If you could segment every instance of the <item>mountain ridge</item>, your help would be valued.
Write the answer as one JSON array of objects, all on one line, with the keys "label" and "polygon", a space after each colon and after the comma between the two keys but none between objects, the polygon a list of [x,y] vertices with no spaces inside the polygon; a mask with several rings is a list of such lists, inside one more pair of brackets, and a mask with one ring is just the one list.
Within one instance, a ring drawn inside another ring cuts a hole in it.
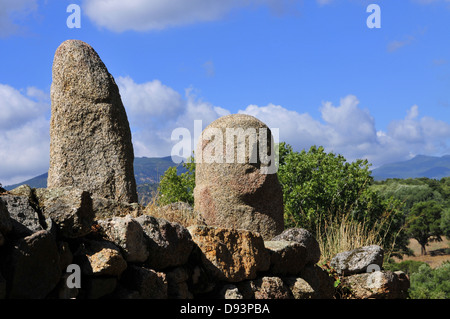
[{"label": "mountain ridge", "polygon": [[[165,157],[135,157],[134,162],[134,173],[137,185],[151,184],[155,184],[159,183],[161,177],[168,168],[176,165],[179,175],[187,170],[182,165],[174,162],[171,156],[167,156]],[[44,173],[28,180],[12,185],[2,186],[7,190],[11,190],[21,185],[26,184],[33,188],[47,188],[47,181],[48,173]],[[173,157],[178,163],[185,159],[180,157]]]},{"label": "mountain ridge", "polygon": [[371,171],[375,180],[384,180],[390,178],[399,178],[401,179],[426,177],[432,179],[439,179],[450,176],[450,155],[444,155],[440,157],[424,155],[418,155],[409,160],[385,164]]}]

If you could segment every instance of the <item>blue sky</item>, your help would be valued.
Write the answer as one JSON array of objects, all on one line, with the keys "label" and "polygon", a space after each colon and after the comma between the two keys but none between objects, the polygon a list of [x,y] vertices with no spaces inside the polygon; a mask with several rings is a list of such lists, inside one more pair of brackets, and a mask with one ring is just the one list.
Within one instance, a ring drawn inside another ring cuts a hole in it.
[{"label": "blue sky", "polygon": [[[322,144],[327,150],[343,154],[349,161],[365,157],[376,167],[385,163],[400,161],[421,154],[441,156],[450,152],[450,0],[216,0],[108,0],[0,0],[0,163],[0,183],[7,185],[41,174],[49,168],[49,137],[51,69],[54,51],[66,39],[79,39],[89,43],[99,54],[118,84],[131,126],[135,156],[168,156],[176,141],[171,141],[171,132],[180,126],[193,131],[194,120],[202,120],[203,127],[219,117],[231,113],[247,113],[255,116],[273,128],[279,128],[280,138],[299,150]],[[378,4],[381,10],[381,28],[368,29],[366,22],[370,14],[366,10],[370,3]],[[81,7],[81,28],[68,28],[66,21],[72,12],[66,10],[71,3]]]}]

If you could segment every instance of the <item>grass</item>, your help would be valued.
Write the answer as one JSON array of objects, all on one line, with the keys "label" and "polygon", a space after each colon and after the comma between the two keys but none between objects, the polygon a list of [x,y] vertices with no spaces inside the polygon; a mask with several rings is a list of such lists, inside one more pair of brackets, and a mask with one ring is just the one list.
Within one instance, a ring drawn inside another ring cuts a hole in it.
[{"label": "grass", "polygon": [[187,204],[183,203],[175,203],[162,206],[158,204],[157,198],[154,198],[152,202],[150,203],[144,208],[143,213],[157,218],[162,218],[167,220],[171,222],[175,222],[180,224],[185,227],[188,227],[194,225],[205,225],[204,219]]},{"label": "grass", "polygon": [[385,238],[382,236],[389,231],[390,225],[388,224],[390,220],[389,216],[390,212],[386,212],[384,217],[380,218],[374,225],[369,225],[364,222],[360,222],[352,219],[349,213],[329,217],[323,225],[318,225],[316,229],[316,238],[319,244],[321,251],[321,258],[319,263],[325,263],[329,261],[338,253],[351,250],[365,246],[372,245],[376,245],[381,246],[384,250],[386,258],[389,258],[392,252],[395,240],[391,247],[384,247]]}]

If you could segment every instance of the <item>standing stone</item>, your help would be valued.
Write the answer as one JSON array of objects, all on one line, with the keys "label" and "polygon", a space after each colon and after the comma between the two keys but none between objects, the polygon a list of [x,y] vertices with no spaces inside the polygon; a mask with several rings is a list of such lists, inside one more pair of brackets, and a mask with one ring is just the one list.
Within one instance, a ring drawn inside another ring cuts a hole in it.
[{"label": "standing stone", "polygon": [[95,196],[114,199],[126,202],[138,202],[133,166],[134,156],[128,119],[115,81],[98,55],[92,47],[80,40],[67,40],[60,45],[55,54],[53,64],[53,80],[51,88],[51,109],[50,138],[50,164],[48,180],[48,188],[74,186],[80,189],[89,191]]},{"label": "standing stone", "polygon": [[259,232],[265,240],[269,240],[283,231],[283,203],[282,190],[276,173],[273,143],[271,132],[265,124],[252,116],[241,114],[233,114],[218,119],[205,128],[198,142],[196,153],[196,186],[194,190],[194,209],[203,215],[206,225],[229,228],[239,228]]}]

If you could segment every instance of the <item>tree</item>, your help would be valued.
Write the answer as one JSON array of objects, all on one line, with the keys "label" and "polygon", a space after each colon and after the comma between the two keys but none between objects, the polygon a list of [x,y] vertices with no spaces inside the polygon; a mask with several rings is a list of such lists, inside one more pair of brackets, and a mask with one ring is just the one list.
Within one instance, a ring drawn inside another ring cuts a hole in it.
[{"label": "tree", "polygon": [[278,176],[283,192],[285,215],[285,227],[304,227],[315,234],[318,227],[325,228],[328,221],[345,220],[344,216],[350,215],[351,219],[364,225],[366,230],[376,226],[386,247],[396,247],[402,250],[406,249],[407,239],[398,237],[404,221],[400,202],[390,198],[386,199],[381,198],[376,192],[370,189],[373,179],[371,175],[370,166],[367,160],[357,160],[351,163],[347,162],[343,156],[325,152],[323,147],[312,146],[308,151],[295,152],[290,145],[283,142],[279,146],[279,165]]},{"label": "tree", "polygon": [[433,269],[427,264],[422,265],[417,272],[411,274],[410,278],[411,286],[409,290],[409,294],[412,299],[450,299],[450,262],[444,262],[440,267]]},{"label": "tree", "polygon": [[444,235],[448,238],[450,238],[450,207],[448,207],[442,211],[441,216],[441,230],[443,234]]},{"label": "tree", "polygon": [[287,226],[299,226],[313,230],[316,222],[323,215],[341,213],[356,208],[362,193],[366,191],[372,180],[371,174],[369,170],[369,163],[365,160],[359,160],[349,164],[343,156],[325,152],[323,147],[312,146],[309,151],[294,152],[291,146],[285,143],[280,143],[279,149],[280,159],[280,164],[278,172],[278,177],[282,186],[285,209],[285,218]]},{"label": "tree", "polygon": [[177,167],[170,167],[162,176],[158,189],[159,196],[158,201],[159,204],[164,205],[180,201],[193,205],[194,203],[193,191],[195,186],[195,163],[192,156],[187,161],[182,164],[187,170],[186,172],[179,175],[177,173]]},{"label": "tree", "polygon": [[412,208],[406,219],[407,229],[407,234],[412,238],[416,239],[421,246],[421,254],[426,255],[426,245],[431,241],[439,241],[441,240],[440,236],[443,234],[441,228],[441,218],[442,206],[435,201],[430,201],[415,203]]}]

